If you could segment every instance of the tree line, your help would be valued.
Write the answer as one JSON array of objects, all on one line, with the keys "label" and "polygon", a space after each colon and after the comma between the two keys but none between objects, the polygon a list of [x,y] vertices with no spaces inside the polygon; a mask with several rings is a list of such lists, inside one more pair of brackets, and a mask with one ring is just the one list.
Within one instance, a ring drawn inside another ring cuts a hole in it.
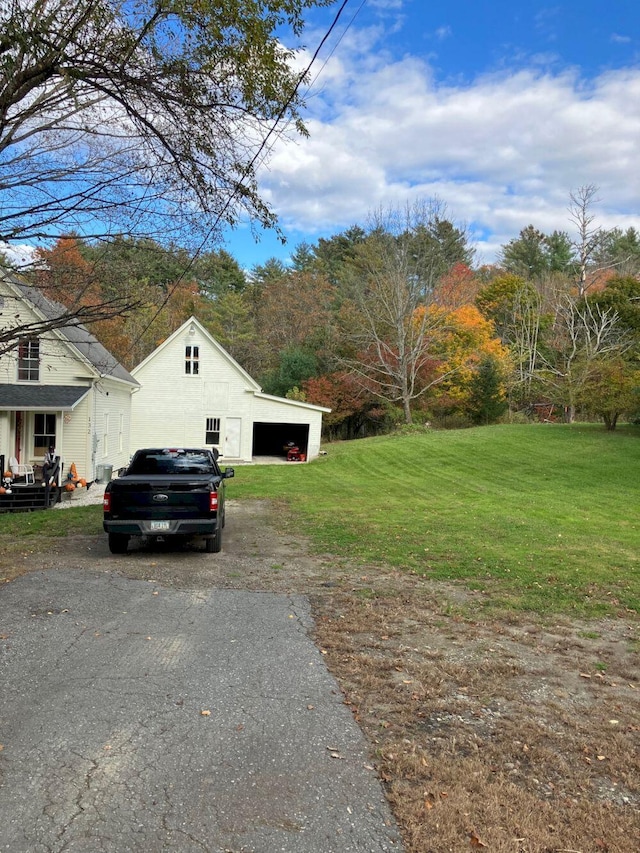
[{"label": "tree line", "polygon": [[638,367],[640,239],[635,229],[599,229],[594,212],[597,189],[589,184],[569,196],[570,231],[545,234],[530,225],[503,247],[496,265],[478,266],[465,228],[453,222],[441,202],[429,201],[374,212],[367,223],[295,249],[290,266],[273,259],[246,272],[225,250],[200,251],[218,243],[223,229],[242,220],[277,229],[276,216],[257,190],[256,171],[276,134],[305,133],[301,39],[307,15],[334,0],[222,0],[218,2],[90,0],[8,0],[0,3],[0,240],[13,244],[38,241],[43,247],[26,278],[62,306],[58,317],[26,330],[8,316],[0,333],[0,353],[16,347],[20,338],[83,322],[130,369],[193,313],[270,393],[304,399],[333,409],[324,422],[331,437],[352,437],[415,422],[486,423],[508,416],[599,417],[613,430],[620,416],[635,417],[638,411]]},{"label": "tree line", "polygon": [[[564,231],[546,235],[530,225],[503,247],[495,265],[476,266],[468,232],[451,220],[441,202],[427,201],[375,212],[365,224],[296,248],[288,267],[274,258],[246,272],[223,248],[193,257],[184,247],[164,246],[149,238],[121,237],[105,242],[67,236],[39,254],[39,262],[30,274],[32,283],[72,310],[93,304],[126,303],[127,309],[91,325],[95,334],[128,369],[136,365],[193,313],[267,392],[331,407],[325,426],[329,437],[349,438],[386,430],[397,424],[438,423],[446,425],[487,424],[504,417],[599,418],[612,430],[622,415],[633,418],[640,414],[640,235],[634,229],[592,230],[572,241]],[[575,197],[588,200],[581,215],[591,217],[591,187]]]}]

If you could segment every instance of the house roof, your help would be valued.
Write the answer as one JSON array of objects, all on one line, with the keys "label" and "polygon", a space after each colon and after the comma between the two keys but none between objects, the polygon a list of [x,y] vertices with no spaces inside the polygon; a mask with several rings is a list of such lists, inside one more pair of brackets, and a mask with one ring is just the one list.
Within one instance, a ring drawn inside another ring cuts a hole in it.
[{"label": "house roof", "polygon": [[[138,382],[95,337],[84,325],[59,327],[53,331],[59,334],[78,351],[101,377],[110,377],[137,386]],[[45,297],[37,288],[27,285],[14,276],[4,273],[4,278],[16,291],[18,296],[29,302],[46,320],[54,320],[66,314],[67,310],[64,306]]]},{"label": "house roof", "polygon": [[45,385],[9,384],[0,384],[0,411],[32,410],[45,411],[72,411],[91,389],[86,386]]}]

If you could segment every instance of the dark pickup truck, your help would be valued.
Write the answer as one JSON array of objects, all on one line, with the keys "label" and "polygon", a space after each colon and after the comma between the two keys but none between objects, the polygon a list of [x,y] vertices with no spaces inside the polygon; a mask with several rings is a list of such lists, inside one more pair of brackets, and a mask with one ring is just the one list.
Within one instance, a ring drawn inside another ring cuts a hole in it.
[{"label": "dark pickup truck", "polygon": [[224,471],[219,467],[216,454],[209,449],[162,448],[148,448],[136,451],[125,473],[107,483],[103,503],[104,513],[103,528],[107,532],[110,551],[115,554],[126,553],[131,536],[141,536],[154,538],[181,537],[204,537],[207,553],[220,552],[222,545],[222,529],[225,523],[224,480],[234,476],[234,469],[228,468]]}]

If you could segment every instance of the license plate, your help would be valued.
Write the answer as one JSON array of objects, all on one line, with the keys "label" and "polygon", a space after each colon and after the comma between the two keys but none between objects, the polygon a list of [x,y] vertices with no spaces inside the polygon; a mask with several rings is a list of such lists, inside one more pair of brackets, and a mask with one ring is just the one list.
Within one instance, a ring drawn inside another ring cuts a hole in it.
[{"label": "license plate", "polygon": [[150,529],[153,531],[168,531],[170,528],[170,522],[166,520],[160,521],[150,521]]}]

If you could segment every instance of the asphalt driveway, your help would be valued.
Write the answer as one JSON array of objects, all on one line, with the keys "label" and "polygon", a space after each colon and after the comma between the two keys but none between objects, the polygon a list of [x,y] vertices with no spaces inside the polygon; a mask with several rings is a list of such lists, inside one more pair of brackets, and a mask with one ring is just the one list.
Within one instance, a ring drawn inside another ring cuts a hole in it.
[{"label": "asphalt driveway", "polygon": [[[186,588],[125,576],[102,550],[92,558],[84,552],[82,569],[46,567],[0,587],[0,849],[17,853],[77,853],[139,851],[340,853],[402,850],[401,843],[368,754],[367,745],[309,633],[312,623],[306,597],[193,584]],[[178,568],[183,554],[162,554],[163,572]],[[224,555],[193,555],[201,568]],[[233,524],[226,549],[233,551]]]}]

